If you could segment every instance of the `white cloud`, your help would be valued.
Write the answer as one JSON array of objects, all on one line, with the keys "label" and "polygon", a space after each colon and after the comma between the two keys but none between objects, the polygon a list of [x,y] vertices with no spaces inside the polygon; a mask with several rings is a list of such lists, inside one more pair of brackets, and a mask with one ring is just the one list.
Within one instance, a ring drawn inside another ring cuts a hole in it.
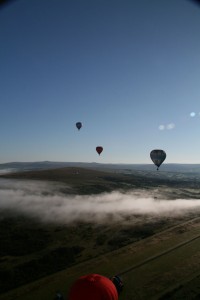
[{"label": "white cloud", "polygon": [[[0,180],[0,211],[11,211],[17,213],[22,213],[46,222],[51,222],[68,223],[76,221],[97,222],[107,221],[111,219],[111,214],[113,220],[120,220],[131,214],[162,216],[163,215],[176,216],[187,211],[187,210],[200,208],[200,199],[186,199],[166,200],[166,198],[155,190],[148,191],[134,190],[127,193],[122,193],[117,191],[110,193],[106,193],[95,195],[67,195],[58,191],[64,186],[56,185],[40,182],[5,180]],[[153,199],[156,193],[157,199]]]},{"label": "white cloud", "polygon": [[159,131],[160,129],[161,131],[165,129],[165,126],[163,125],[159,125],[158,129],[159,127]]},{"label": "white cloud", "polygon": [[195,117],[196,115],[196,113],[195,112],[191,112],[190,115],[190,117]]},{"label": "white cloud", "polygon": [[6,169],[0,169],[0,174],[5,174],[10,173],[17,172],[17,169],[13,168],[10,168]]},{"label": "white cloud", "polygon": [[174,123],[170,123],[165,127],[169,130],[171,130],[175,128],[175,124]]},{"label": "white cloud", "polygon": [[175,128],[175,124],[174,123],[170,123],[166,125],[159,125],[158,129],[162,131],[166,129],[169,130],[171,130]]}]

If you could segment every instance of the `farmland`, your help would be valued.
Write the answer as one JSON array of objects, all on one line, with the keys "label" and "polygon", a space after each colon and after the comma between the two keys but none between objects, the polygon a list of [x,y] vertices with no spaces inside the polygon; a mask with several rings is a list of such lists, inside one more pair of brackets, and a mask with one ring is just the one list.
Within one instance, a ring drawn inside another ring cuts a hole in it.
[{"label": "farmland", "polygon": [[[57,222],[45,222],[33,216],[20,211],[17,212],[7,208],[1,211],[1,258],[0,262],[1,286],[1,300],[16,299],[53,299],[56,290],[61,290],[66,296],[71,283],[79,276],[91,272],[99,273],[108,276],[120,273],[124,280],[125,288],[119,299],[170,299],[183,299],[185,292],[192,300],[199,295],[199,284],[200,242],[199,238],[200,220],[198,207],[193,207],[175,216],[168,214],[147,214],[127,212],[120,220],[109,212],[108,218],[100,222],[77,220],[69,223]],[[181,197],[187,199],[199,199],[198,182],[194,183],[182,184],[181,182],[154,179],[144,177],[72,168],[54,170],[26,172],[5,175],[2,179],[14,183],[19,181],[24,185],[28,184],[31,179],[37,186],[39,182],[49,182],[67,197],[68,194],[75,196],[80,195],[95,195],[103,195],[118,190],[125,195],[130,191],[136,193],[146,193],[153,197],[158,195],[154,201],[158,208],[164,200],[160,200],[161,194],[165,201]],[[55,191],[50,189],[43,192],[44,200]],[[17,184],[15,195],[19,188]]]}]

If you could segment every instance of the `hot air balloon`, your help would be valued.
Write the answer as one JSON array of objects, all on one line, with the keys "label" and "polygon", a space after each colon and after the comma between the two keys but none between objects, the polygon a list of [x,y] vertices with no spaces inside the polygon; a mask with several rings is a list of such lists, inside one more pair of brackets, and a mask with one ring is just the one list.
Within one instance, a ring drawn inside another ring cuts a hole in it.
[{"label": "hot air balloon", "polygon": [[156,150],[152,150],[150,154],[150,156],[153,162],[157,167],[157,171],[158,170],[161,164],[162,164],[166,157],[166,155],[165,151],[157,149]]},{"label": "hot air balloon", "polygon": [[81,129],[82,125],[82,123],[81,122],[77,122],[76,125],[76,126],[78,129],[79,131]]},{"label": "hot air balloon", "polygon": [[98,274],[87,274],[89,275],[82,276],[75,281],[70,290],[69,295],[69,300],[118,300],[118,293],[116,288],[112,281],[106,277],[103,276]]},{"label": "hot air balloon", "polygon": [[97,153],[100,155],[103,150],[103,147],[99,146],[97,146],[96,149]]}]

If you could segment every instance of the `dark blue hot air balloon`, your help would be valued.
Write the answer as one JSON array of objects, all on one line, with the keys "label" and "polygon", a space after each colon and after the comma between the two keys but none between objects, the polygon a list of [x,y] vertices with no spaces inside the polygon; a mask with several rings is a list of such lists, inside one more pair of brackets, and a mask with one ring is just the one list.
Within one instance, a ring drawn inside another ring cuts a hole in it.
[{"label": "dark blue hot air balloon", "polygon": [[82,123],[81,122],[77,122],[76,125],[76,126],[78,129],[79,131],[81,129],[82,125]]}]

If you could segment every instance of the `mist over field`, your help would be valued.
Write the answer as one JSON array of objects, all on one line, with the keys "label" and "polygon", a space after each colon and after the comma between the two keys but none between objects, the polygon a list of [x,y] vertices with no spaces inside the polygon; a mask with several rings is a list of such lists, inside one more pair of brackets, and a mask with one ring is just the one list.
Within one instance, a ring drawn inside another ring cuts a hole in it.
[{"label": "mist over field", "polygon": [[76,195],[64,194],[63,189],[66,189],[66,185],[44,182],[27,180],[23,181],[18,180],[0,179],[0,210],[23,214],[32,217],[37,218],[41,221],[49,222],[68,223],[76,221],[95,222],[100,222],[107,221],[111,219],[116,221],[122,219],[131,214],[144,215],[155,215],[160,216],[165,215],[176,216],[182,214],[191,209],[196,209],[200,208],[200,199],[184,199],[166,200],[166,190],[159,190],[152,189],[151,191],[139,190],[134,190],[125,193],[117,191],[95,195]]},{"label": "mist over field", "polygon": [[17,171],[17,169],[9,168],[5,168],[7,169],[0,169],[0,175],[11,173]]}]

